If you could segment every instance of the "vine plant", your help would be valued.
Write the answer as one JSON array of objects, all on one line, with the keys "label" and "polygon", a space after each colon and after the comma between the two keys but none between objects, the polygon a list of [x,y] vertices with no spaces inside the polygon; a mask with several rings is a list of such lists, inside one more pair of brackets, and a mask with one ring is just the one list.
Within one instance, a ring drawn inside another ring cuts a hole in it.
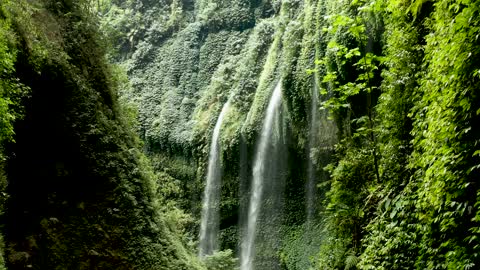
[{"label": "vine plant", "polygon": [[[377,31],[377,25],[374,14],[382,11],[382,1],[354,1],[347,4],[347,10],[325,17],[327,26],[323,28],[324,35],[331,38],[327,43],[324,57],[315,61],[317,69],[313,71],[324,70],[321,80],[320,93],[325,96],[330,92],[330,97],[322,103],[322,108],[327,109],[334,115],[343,115],[346,119],[343,138],[337,148],[337,152],[340,158],[337,162],[327,167],[331,174],[332,178],[330,191],[326,194],[328,200],[326,230],[334,233],[332,239],[337,238],[343,239],[344,250],[343,254],[336,254],[342,258],[333,259],[341,264],[326,266],[328,260],[320,260],[319,266],[329,268],[343,267],[347,269],[355,268],[358,262],[358,256],[361,252],[361,243],[363,227],[368,223],[368,213],[375,202],[369,202],[368,188],[373,182],[380,183],[381,179],[377,146],[375,118],[374,108],[378,94],[378,78],[382,65],[385,60],[383,56],[376,54],[373,49],[373,45]],[[367,104],[362,108],[358,108],[359,103]],[[352,127],[354,132],[349,132]]]}]

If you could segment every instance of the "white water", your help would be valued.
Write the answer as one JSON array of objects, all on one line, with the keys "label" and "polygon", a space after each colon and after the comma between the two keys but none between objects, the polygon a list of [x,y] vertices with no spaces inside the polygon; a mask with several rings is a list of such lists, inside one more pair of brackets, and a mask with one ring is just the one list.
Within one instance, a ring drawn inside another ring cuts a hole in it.
[{"label": "white water", "polygon": [[262,129],[253,166],[253,180],[251,188],[250,202],[249,204],[247,226],[246,234],[243,238],[242,242],[241,259],[241,270],[253,270],[253,263],[255,252],[254,250],[257,225],[260,209],[264,184],[265,164],[270,157],[267,156],[270,141],[273,136],[275,117],[279,112],[281,106],[282,100],[281,81],[279,81],[274,90],[268,105],[265,118]]},{"label": "white water", "polygon": [[220,150],[219,138],[221,126],[225,115],[230,105],[230,100],[224,104],[224,105],[216,123],[213,133],[209,156],[207,175],[207,181],[204,193],[202,208],[199,250],[199,256],[211,255],[216,250],[218,250],[219,216],[219,212],[221,179],[221,173]]},{"label": "white water", "polygon": [[318,146],[319,126],[320,123],[318,115],[318,89],[316,84],[316,80],[314,78],[313,82],[311,102],[311,107],[309,129],[308,154],[309,152],[308,161],[308,177],[306,186],[307,202],[306,208],[307,220],[309,224],[311,223],[316,210],[316,204],[315,200],[316,196],[316,179],[314,159],[314,151],[316,146]]}]

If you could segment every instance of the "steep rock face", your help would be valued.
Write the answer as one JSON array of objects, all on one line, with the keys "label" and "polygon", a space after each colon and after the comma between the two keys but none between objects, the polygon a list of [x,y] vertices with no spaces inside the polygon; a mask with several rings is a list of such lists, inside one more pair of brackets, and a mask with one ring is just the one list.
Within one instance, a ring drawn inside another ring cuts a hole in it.
[{"label": "steep rock face", "polygon": [[[128,70],[132,83],[135,98],[138,99],[142,129],[142,133],[152,149],[159,149],[172,152],[190,148],[193,143],[195,130],[198,125],[194,116],[196,110],[203,111],[207,109],[198,110],[198,105],[208,109],[215,102],[224,103],[228,96],[228,89],[236,82],[235,78],[224,77],[215,81],[215,72],[222,77],[237,73],[239,56],[249,56],[261,66],[264,60],[274,31],[273,24],[267,25],[269,32],[255,35],[258,40],[250,40],[250,43],[261,43],[255,48],[260,51],[254,57],[245,52],[249,38],[253,35],[254,28],[266,13],[271,15],[273,11],[269,5],[247,1],[224,1],[217,3],[206,1],[196,1],[194,10],[190,11],[183,6],[179,6],[177,26],[170,36],[163,39],[156,33],[170,24],[154,21],[149,27],[144,38],[138,42],[129,61]],[[260,75],[258,71],[245,76],[256,78]],[[229,85],[215,86],[216,82],[224,83]],[[216,104],[214,109],[217,110],[221,104]],[[172,10],[169,19],[174,19]],[[152,6],[153,11],[160,4]],[[247,78],[236,78],[241,81]],[[207,122],[214,122],[213,118]]]},{"label": "steep rock face", "polygon": [[[223,169],[221,209],[221,228],[222,248],[237,249],[239,244],[239,224],[244,222],[257,136],[260,131],[268,101],[277,82],[281,80],[284,96],[285,161],[286,189],[279,191],[279,198],[285,196],[279,218],[287,227],[301,224],[305,217],[304,189],[307,153],[309,105],[314,82],[313,76],[306,71],[315,68],[315,56],[322,53],[316,42],[322,32],[317,26],[318,19],[322,17],[320,1],[254,1],[232,0],[228,1],[196,1],[192,4],[184,1],[172,1],[161,4],[143,2],[142,6],[126,3],[116,6],[105,6],[103,29],[112,33],[132,33],[128,42],[130,50],[121,50],[113,57],[125,64],[133,88],[123,94],[130,100],[135,101],[139,110],[140,134],[145,139],[147,152],[156,160],[157,168],[171,177],[176,178],[182,187],[181,206],[199,217],[201,196],[205,180],[211,133],[223,105],[230,98],[232,105],[225,117],[220,136]],[[332,146],[336,139],[336,126],[324,116],[323,122],[332,130],[320,140],[327,150],[319,149],[314,158],[330,155]],[[320,169],[329,161],[327,157],[321,162],[316,163]],[[136,18],[142,18],[143,25],[137,27]],[[114,14],[119,16],[120,20],[112,20]],[[279,254],[269,254],[273,258]]]},{"label": "steep rock face", "polygon": [[166,222],[165,201],[159,194],[155,175],[143,154],[138,150],[139,142],[117,101],[116,90],[119,85],[105,59],[95,24],[95,18],[91,16],[87,2],[59,1],[6,1],[1,4],[2,22],[12,25],[7,29],[16,36],[16,41],[12,41],[11,48],[17,51],[14,71],[10,75],[29,88],[29,95],[23,100],[24,118],[15,123],[15,142],[7,147],[5,153],[7,157],[5,172],[7,176],[9,197],[5,218],[6,261],[9,269],[198,269],[202,267],[183,246],[179,231]]},{"label": "steep rock face", "polygon": [[[221,232],[223,247],[235,248],[239,242],[237,219],[244,223],[249,188],[255,147],[269,98],[277,81],[282,80],[286,119],[285,129],[288,158],[286,176],[285,202],[282,244],[282,261],[288,269],[307,269],[310,265],[308,254],[318,254],[316,265],[318,269],[369,268],[460,268],[478,266],[478,187],[473,179],[478,167],[478,63],[474,60],[478,53],[478,1],[369,1],[332,0],[236,1],[185,1],[171,0],[157,5],[151,1],[125,1],[118,7],[105,8],[106,30],[124,34],[117,58],[125,61],[133,88],[124,95],[137,103],[140,112],[141,134],[145,139],[147,149],[166,178],[175,178],[183,188],[181,206],[198,214],[212,129],[223,105],[229,99],[232,107],[224,118],[220,139],[224,172],[221,205]],[[319,181],[327,179],[319,195],[325,199],[319,207],[324,228],[319,239],[295,226],[304,221],[306,164],[308,158]],[[321,127],[314,146],[310,145],[308,131],[312,88],[314,83],[319,94],[319,105],[330,110],[321,114]],[[264,261],[279,259],[277,254],[264,254]],[[336,125],[326,117],[331,112]],[[108,20],[115,15],[121,15],[118,20]],[[329,162],[328,171],[322,170]],[[461,243],[473,243],[467,247]]]}]

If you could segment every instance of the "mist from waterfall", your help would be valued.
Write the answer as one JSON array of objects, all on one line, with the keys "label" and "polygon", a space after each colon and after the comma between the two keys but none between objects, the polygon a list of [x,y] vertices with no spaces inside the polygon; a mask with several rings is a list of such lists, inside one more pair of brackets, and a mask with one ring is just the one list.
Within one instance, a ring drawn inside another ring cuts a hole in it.
[{"label": "mist from waterfall", "polygon": [[306,205],[307,223],[310,224],[311,223],[316,211],[316,201],[317,191],[316,193],[317,185],[316,167],[315,160],[315,150],[318,145],[318,140],[320,124],[319,118],[318,107],[319,96],[318,89],[315,78],[314,77],[313,82],[311,97],[310,120],[309,124],[308,157],[308,164],[307,173],[308,177],[306,185],[306,190],[307,200]]}]

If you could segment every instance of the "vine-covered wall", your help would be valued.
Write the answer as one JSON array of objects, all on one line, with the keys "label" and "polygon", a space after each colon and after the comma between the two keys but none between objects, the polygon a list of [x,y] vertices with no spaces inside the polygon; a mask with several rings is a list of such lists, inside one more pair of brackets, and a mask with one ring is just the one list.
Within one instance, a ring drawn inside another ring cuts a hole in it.
[{"label": "vine-covered wall", "polygon": [[[454,269],[478,266],[478,189],[475,179],[478,168],[478,65],[479,1],[413,1],[351,0],[220,1],[172,1],[155,2],[143,1],[101,1],[102,29],[118,42],[109,57],[125,66],[132,85],[122,95],[138,108],[138,130],[145,142],[145,149],[154,159],[166,182],[174,184],[178,189],[172,196],[178,199],[182,208],[199,218],[201,197],[206,173],[211,134],[223,104],[230,99],[232,105],[222,125],[221,142],[223,169],[221,209],[221,230],[222,248],[238,249],[239,224],[243,224],[254,156],[268,101],[277,82],[282,80],[286,137],[285,191],[279,195],[285,199],[279,251],[274,255],[286,269],[338,269],[342,268],[383,269],[413,268],[422,269]],[[314,164],[318,193],[315,232],[303,225],[306,219],[305,185],[308,180],[308,161]],[[315,145],[310,144],[312,91],[318,91],[321,128]],[[199,222],[189,225],[194,239]]]},{"label": "vine-covered wall", "polygon": [[136,121],[129,117],[128,109],[119,103],[117,91],[125,82],[120,69],[108,64],[102,47],[106,44],[99,32],[98,19],[88,1],[16,1],[2,0],[0,5],[0,161],[2,238],[1,243],[0,269],[204,269],[204,265],[187,246],[182,224],[188,217],[165,196],[172,187],[161,185],[146,156],[141,151],[141,142],[132,125]]}]

